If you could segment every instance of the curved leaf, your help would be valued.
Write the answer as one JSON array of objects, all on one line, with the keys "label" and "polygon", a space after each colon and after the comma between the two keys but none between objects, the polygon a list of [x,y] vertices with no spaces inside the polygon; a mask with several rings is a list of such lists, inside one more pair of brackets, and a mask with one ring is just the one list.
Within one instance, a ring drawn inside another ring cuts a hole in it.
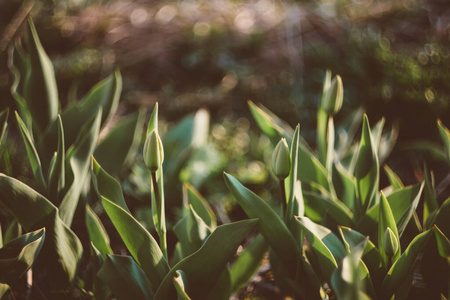
[{"label": "curved leaf", "polygon": [[356,179],[356,188],[357,200],[355,203],[355,216],[358,221],[364,214],[376,195],[378,189],[379,179],[379,173],[377,152],[373,140],[367,115],[364,116],[363,127],[358,152],[356,162],[354,175]]},{"label": "curved leaf", "polygon": [[305,203],[305,215],[316,221],[321,221],[326,212],[330,216],[339,224],[345,226],[353,226],[353,215],[352,211],[347,208],[344,204],[339,201],[333,200],[326,196],[323,196],[317,193],[313,192],[303,192],[303,195]]},{"label": "curved leaf", "polygon": [[6,109],[0,112],[0,143],[2,142],[4,134],[5,134],[7,125],[7,122],[9,114],[9,108]]},{"label": "curved leaf", "polygon": [[173,282],[173,278],[178,270],[182,270],[189,285],[186,290],[187,294],[193,299],[205,299],[224,270],[230,258],[235,254],[238,247],[242,241],[253,228],[260,222],[254,219],[218,226],[207,239],[204,244],[198,251],[177,263],[171,270],[164,279],[155,295],[155,300],[176,299],[176,291]]},{"label": "curved leaf", "polygon": [[192,205],[192,206],[195,211],[207,225],[213,229],[215,228],[217,223],[216,218],[212,209],[208,202],[193,186],[188,183],[184,183],[183,187],[185,192],[187,196],[187,200],[188,204]]},{"label": "curved leaf", "polygon": [[160,249],[158,244],[148,231],[128,212],[118,205],[110,200],[102,196],[102,203],[104,208],[119,234],[133,257],[142,268],[150,281],[154,293],[161,283],[163,279],[169,271],[169,266]]},{"label": "curved leaf", "polygon": [[176,274],[173,279],[174,285],[176,289],[178,297],[176,298],[179,300],[191,300],[191,299],[187,294],[185,290],[185,286],[187,286],[187,284],[185,276],[183,271],[177,269]]},{"label": "curved leaf", "polygon": [[268,204],[254,193],[245,187],[234,177],[224,172],[224,177],[226,184],[233,195],[250,219],[251,218],[260,218],[261,222],[258,223],[258,229],[270,245],[278,257],[283,263],[286,269],[295,274],[297,265],[299,258],[300,254],[300,249],[291,233],[283,221]]},{"label": "curved leaf", "polygon": [[15,217],[27,232],[44,227],[46,228],[46,241],[36,264],[46,270],[49,280],[44,283],[51,289],[54,288],[61,289],[65,288],[74,280],[79,262],[81,259],[83,249],[80,241],[74,233],[59,217],[58,210],[51,202],[35,191],[23,183],[13,178],[0,174],[0,200]]},{"label": "curved leaf", "polygon": [[137,113],[117,123],[104,139],[100,143],[96,148],[94,154],[101,166],[110,174],[118,174],[123,168],[123,166],[133,158],[140,143],[142,134],[145,114],[146,110],[142,109]]},{"label": "curved leaf", "polygon": [[32,119],[33,127],[37,129],[42,134],[46,129],[57,117],[59,101],[54,69],[52,64],[41,44],[33,23],[30,18],[28,22],[27,43],[30,60],[29,76],[27,78],[24,94]]},{"label": "curved leaf", "polygon": [[98,273],[98,277],[110,287],[115,297],[119,300],[127,300],[131,299],[142,300],[147,300],[152,299],[153,294],[150,283],[143,271],[134,261],[131,257],[127,256],[113,255],[108,255],[103,266]]},{"label": "curved leaf", "polygon": [[59,207],[59,212],[62,220],[69,226],[71,226],[74,214],[82,191],[85,186],[89,174],[90,160],[96,145],[100,128],[100,120],[102,113],[101,107],[99,108],[96,116],[83,126],[83,129],[81,130],[80,137],[68,151],[66,158],[67,173],[66,180],[66,186],[69,187],[63,198]]},{"label": "curved leaf", "polygon": [[56,152],[50,168],[49,167],[48,186],[48,190],[49,198],[55,205],[59,204],[60,200],[60,195],[63,191],[65,187],[65,155],[64,132],[61,118],[58,114],[58,144]]},{"label": "curved leaf", "polygon": [[390,183],[394,190],[399,189],[404,187],[404,186],[402,182],[398,176],[388,165],[384,165],[384,169],[388,179]]},{"label": "curved leaf", "polygon": [[86,205],[86,215],[85,213],[86,221],[86,226],[89,236],[90,240],[98,251],[101,253],[104,259],[106,258],[107,254],[114,254],[110,246],[110,242],[108,234],[105,229],[100,219],[91,208],[87,203]]},{"label": "curved leaf", "polygon": [[400,257],[401,249],[400,241],[396,223],[390,205],[383,192],[381,192],[379,213],[378,234],[378,247],[384,266],[388,266],[388,259],[389,259],[384,250],[383,242],[383,238],[386,230],[390,228],[394,234],[398,244],[398,250],[396,254],[392,258],[393,263]]}]

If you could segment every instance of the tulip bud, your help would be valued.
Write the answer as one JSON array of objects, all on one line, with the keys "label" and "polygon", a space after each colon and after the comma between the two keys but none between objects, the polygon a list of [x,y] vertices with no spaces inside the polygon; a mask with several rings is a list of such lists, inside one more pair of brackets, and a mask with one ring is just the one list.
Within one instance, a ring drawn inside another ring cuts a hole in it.
[{"label": "tulip bud", "polygon": [[397,239],[393,231],[388,227],[385,232],[383,238],[383,247],[384,251],[388,257],[393,257],[397,252],[399,247]]},{"label": "tulip bud", "polygon": [[342,106],[343,98],[343,86],[341,77],[338,75],[336,75],[331,82],[330,86],[326,90],[322,99],[322,107],[327,114],[328,115],[334,115],[339,112]]},{"label": "tulip bud", "polygon": [[148,135],[145,142],[143,150],[143,155],[145,164],[151,172],[156,172],[161,166],[164,159],[164,152],[162,143],[160,138],[158,134],[154,128]]},{"label": "tulip bud", "polygon": [[289,149],[287,144],[286,139],[282,138],[275,148],[272,157],[272,169],[275,175],[281,180],[285,179],[289,174],[290,172],[290,156]]}]

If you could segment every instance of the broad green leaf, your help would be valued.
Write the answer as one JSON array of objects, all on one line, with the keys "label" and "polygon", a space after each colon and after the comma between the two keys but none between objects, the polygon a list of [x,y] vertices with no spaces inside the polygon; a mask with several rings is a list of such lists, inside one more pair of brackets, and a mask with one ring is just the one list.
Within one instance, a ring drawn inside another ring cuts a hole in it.
[{"label": "broad green leaf", "polygon": [[109,286],[115,297],[119,300],[127,300],[131,299],[142,300],[147,300],[152,299],[153,294],[151,286],[144,272],[132,258],[128,256],[112,255],[108,255],[103,266],[98,273],[98,277]]},{"label": "broad green leaf", "polygon": [[155,300],[162,299],[176,299],[176,291],[173,282],[173,278],[178,270],[182,270],[185,275],[186,279],[190,286],[186,287],[186,293],[193,299],[206,299],[206,297],[213,287],[214,283],[218,280],[231,257],[235,254],[238,247],[242,241],[253,228],[260,222],[254,219],[218,226],[207,239],[202,247],[196,252],[182,260],[173,267],[164,279],[155,295]]},{"label": "broad green leaf", "polygon": [[60,197],[65,187],[65,155],[64,132],[61,118],[58,114],[58,120],[57,118],[58,126],[58,143],[54,158],[49,169],[48,184],[48,188],[49,200],[57,206],[60,202]]},{"label": "broad green leaf", "polygon": [[[67,147],[73,144],[80,135],[80,129],[94,116],[98,113],[99,106],[102,110],[101,123],[101,128],[105,125],[107,120],[114,114],[117,108],[122,87],[122,81],[120,73],[117,69],[115,72],[97,84],[79,101],[72,104],[63,110],[61,114],[61,117],[65,131],[65,141]],[[48,137],[50,145],[56,133],[56,124],[54,124],[50,130]]]},{"label": "broad green leaf", "polygon": [[388,165],[384,165],[384,169],[388,179],[390,183],[394,190],[403,188],[404,186],[402,182],[398,176]]},{"label": "broad green leaf", "polygon": [[42,193],[46,191],[47,185],[43,175],[42,167],[38,152],[37,152],[33,138],[26,126],[16,111],[16,117],[17,121],[25,146],[32,171],[36,184],[38,191]]},{"label": "broad green leaf", "polygon": [[[419,203],[422,193],[424,187],[424,183],[410,187],[402,189],[399,193],[395,193],[395,196],[399,196],[400,193],[402,197],[397,197],[397,199],[393,199],[394,197],[394,193],[390,195],[388,200],[391,206],[397,226],[399,237],[402,235],[415,212]],[[408,198],[409,205],[403,210],[397,208],[399,207],[393,204],[398,204],[401,202],[405,203]],[[399,211],[402,211],[401,216],[397,218]]]},{"label": "broad green leaf", "polygon": [[99,195],[105,197],[119,206],[131,215],[131,213],[128,208],[125,201],[120,183],[106,172],[102,168],[95,159],[96,158],[92,157],[92,171],[93,175],[92,179],[96,190]]},{"label": "broad green leaf", "polygon": [[106,198],[102,196],[102,203],[105,210],[131,254],[138,264],[141,266],[151,283],[154,291],[156,290],[169,270],[169,266],[160,249],[158,244],[148,231],[130,214],[121,207]]},{"label": "broad green leaf", "polygon": [[10,292],[10,286],[8,284],[0,283],[0,299],[4,299],[2,298]]},{"label": "broad green leaf", "polygon": [[173,229],[180,243],[182,257],[186,257],[190,255],[196,251],[202,246],[204,241],[211,232],[207,225],[198,215],[195,211],[192,206],[189,206],[187,215],[180,220],[174,227]]},{"label": "broad green leaf", "polygon": [[6,230],[5,233],[3,240],[3,244],[5,244],[14,239],[17,238],[22,235],[22,228],[20,224],[18,223],[16,219],[14,219],[10,221]]},{"label": "broad green leaf", "polygon": [[305,205],[305,215],[309,217],[315,221],[321,221],[326,212],[331,217],[339,224],[345,226],[353,226],[353,215],[352,211],[347,208],[343,203],[337,200],[333,200],[328,197],[330,196],[323,196],[317,193],[313,192],[303,192],[303,194]]},{"label": "broad green leaf", "polygon": [[142,135],[142,128],[144,124],[144,119],[146,110],[142,108],[139,112],[132,115],[117,123],[108,134],[95,149],[94,155],[97,159],[99,164],[110,174],[118,174],[130,160],[133,158],[140,143]]},{"label": "broad green leaf", "polygon": [[86,221],[86,226],[89,236],[90,240],[98,251],[102,254],[104,260],[108,254],[114,254],[110,246],[110,242],[108,234],[103,225],[100,219],[91,208],[87,203],[86,205],[86,215],[85,213]]},{"label": "broad green leaf", "polygon": [[0,263],[1,277],[0,281],[3,283],[12,284],[21,277],[32,267],[38,256],[44,243],[45,235],[45,227],[14,239],[5,244],[0,250]]},{"label": "broad green leaf", "polygon": [[293,134],[293,130],[286,122],[282,120],[263,106],[254,104],[253,102],[249,100],[248,104],[250,111],[259,127],[263,132],[263,133],[269,137],[274,144],[278,142],[280,138],[284,137],[290,140]]},{"label": "broad green leaf", "polygon": [[305,236],[309,243],[315,256],[315,260],[320,270],[321,277],[326,281],[330,283],[333,272],[340,266],[342,261],[346,254],[345,249],[341,242],[333,232],[326,227],[316,224],[306,217],[298,217],[297,220],[302,227],[304,231]]},{"label": "broad green leaf", "polygon": [[325,168],[308,148],[303,144],[299,142],[298,173],[298,180],[300,180],[304,186],[305,183],[312,184],[317,184],[322,187],[329,191],[330,191],[330,185],[328,179],[327,172]]},{"label": "broad green leaf", "polygon": [[41,44],[33,23],[30,18],[28,21],[27,42],[27,48],[29,52],[30,62],[29,76],[27,77],[27,81],[24,93],[24,97],[32,117],[33,128],[37,129],[38,133],[42,134],[57,117],[59,103],[57,86],[53,66]]},{"label": "broad green leaf", "polygon": [[352,247],[350,252],[345,256],[340,267],[333,272],[331,282],[332,287],[335,292],[338,299],[349,300],[359,299],[359,293],[365,289],[364,284],[365,279],[370,279],[368,271],[361,259],[364,250],[366,246],[366,242],[365,240],[360,243]]},{"label": "broad green leaf", "polygon": [[247,247],[241,252],[236,260],[233,264],[231,270],[232,291],[237,291],[245,285],[249,281],[259,268],[266,253],[268,248],[268,244],[262,235],[258,235],[251,241]]},{"label": "broad green leaf", "polygon": [[367,237],[356,231],[350,228],[340,226],[339,229],[345,247],[348,253],[350,253],[351,249],[357,245],[365,240],[367,240],[362,256],[362,259],[369,270],[373,281],[377,283],[381,284],[381,280],[383,279],[385,274],[382,270],[382,263],[380,255],[378,250],[375,246]]},{"label": "broad green leaf", "polygon": [[174,285],[176,289],[178,297],[176,298],[179,300],[191,300],[191,299],[187,294],[185,290],[185,286],[187,286],[188,282],[187,284],[186,279],[183,271],[177,269],[176,274],[173,279]]},{"label": "broad green leaf", "polygon": [[344,168],[340,162],[335,162],[335,169],[333,173],[333,182],[334,186],[337,196],[345,205],[350,210],[354,209],[355,205],[355,194],[356,180],[354,176]]},{"label": "broad green leaf", "polygon": [[258,229],[272,248],[278,257],[283,263],[286,269],[293,274],[295,274],[296,266],[293,262],[297,262],[299,258],[300,252],[299,246],[283,221],[273,209],[262,199],[254,193],[245,187],[234,177],[224,172],[224,177],[226,184],[233,195],[245,212],[249,218],[258,218],[262,221],[258,223]]},{"label": "broad green leaf", "polygon": [[383,242],[383,238],[386,230],[389,228],[392,230],[398,243],[398,250],[396,254],[392,258],[392,262],[395,262],[400,256],[401,252],[401,248],[399,236],[395,219],[390,205],[382,191],[381,193],[379,209],[378,237],[378,249],[384,265],[385,267],[389,265],[388,261],[389,259],[384,250]]},{"label": "broad green leaf", "polygon": [[[414,267],[418,256],[421,251],[426,244],[431,235],[433,230],[429,230],[415,237],[401,256],[397,259],[388,272],[382,283],[381,290],[382,295],[382,299],[390,299],[395,294],[400,291],[399,288],[402,285],[403,281],[408,280],[414,271]],[[409,282],[409,287],[411,284]]]},{"label": "broad green leaf", "polygon": [[30,65],[30,61],[29,56],[24,54],[23,50],[17,43],[14,48],[11,50],[8,62],[8,66],[13,76],[13,82],[11,85],[11,93],[17,104],[20,114],[24,120],[25,124],[27,124],[27,128],[31,128],[31,118],[30,111],[27,106],[26,100],[24,98],[24,92],[26,84],[27,75],[29,75]]},{"label": "broad green leaf", "polygon": [[201,218],[211,229],[215,228],[217,223],[216,218],[212,209],[208,202],[193,186],[188,183],[184,183],[183,188],[187,196],[187,200],[188,204],[192,205],[192,206],[195,211]]},{"label": "broad green leaf", "polygon": [[59,212],[62,220],[69,226],[71,226],[73,218],[78,202],[81,193],[88,179],[91,158],[97,142],[100,128],[100,121],[102,113],[101,107],[99,108],[97,114],[87,123],[84,126],[80,133],[80,136],[75,143],[67,152],[66,161],[66,185],[68,189],[63,198],[59,207]]},{"label": "broad green leaf", "polygon": [[356,179],[356,191],[357,199],[355,203],[355,214],[357,221],[361,218],[375,197],[378,189],[379,179],[379,171],[377,153],[376,149],[375,149],[369,123],[367,116],[365,114],[363,123],[363,127],[359,146],[354,175]]},{"label": "broad green leaf", "polygon": [[58,210],[51,202],[35,191],[23,183],[13,178],[0,174],[0,200],[19,222],[23,227],[25,231],[31,231],[46,227],[46,241],[37,262],[39,268],[52,271],[48,273],[48,280],[45,284],[51,289],[62,289],[67,287],[74,280],[78,265],[81,259],[83,249],[80,241],[71,229],[60,219]]},{"label": "broad green leaf", "polygon": [[4,134],[5,134],[7,125],[7,122],[9,114],[9,107],[1,112],[0,113],[0,143],[2,142]]},{"label": "broad green leaf", "polygon": [[438,120],[437,123],[439,131],[441,138],[446,150],[446,154],[447,162],[448,163],[450,164],[450,131],[446,126],[442,124],[441,120]]}]

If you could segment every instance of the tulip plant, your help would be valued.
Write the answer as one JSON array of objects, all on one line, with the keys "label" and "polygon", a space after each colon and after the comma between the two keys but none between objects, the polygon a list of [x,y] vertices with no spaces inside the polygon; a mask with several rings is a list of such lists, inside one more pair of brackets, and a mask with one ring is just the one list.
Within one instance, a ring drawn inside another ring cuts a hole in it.
[{"label": "tulip plant", "polygon": [[[397,133],[395,127],[385,132],[383,119],[371,127],[367,115],[355,114],[347,128],[335,130],[334,117],[343,106],[344,90],[341,77],[326,73],[317,116],[317,150],[313,151],[300,134],[300,124],[294,129],[263,106],[249,102],[249,107],[258,125],[274,145],[272,164],[273,178],[280,183],[280,192],[275,201],[280,207],[272,206],[225,171],[222,176],[230,192],[249,219],[219,225],[211,205],[190,183],[184,183],[179,197],[180,217],[173,225],[167,222],[166,208],[176,190],[178,171],[200,142],[193,132],[205,132],[210,122],[202,112],[184,122],[168,137],[158,131],[158,104],[153,110],[145,135],[142,131],[145,110],[115,124],[103,140],[99,140],[99,134],[115,113],[121,90],[121,77],[118,71],[92,88],[82,99],[61,108],[53,68],[40,42],[33,24],[29,20],[25,51],[17,44],[11,55],[10,68],[16,79],[11,90],[20,110],[14,115],[25,147],[33,180],[29,185],[6,174],[0,174],[0,202],[14,218],[0,237],[0,299],[13,299],[15,290],[25,278],[42,299],[71,299],[75,289],[81,299],[107,300],[200,299],[226,299],[246,285],[257,271],[265,257],[269,258],[271,272],[282,295],[293,299],[390,300],[406,299],[416,292],[412,278],[419,272],[428,288],[430,298],[449,299],[450,241],[450,197],[440,205],[435,192],[433,173],[425,170],[425,181],[406,187],[397,174],[385,164],[383,168],[390,186],[380,187],[380,169],[393,147]],[[146,169],[140,181],[148,187],[143,197],[152,211],[145,222],[139,221],[118,178],[143,138],[142,167]],[[438,129],[444,146],[436,146],[446,163],[450,162],[450,131],[438,120]],[[8,151],[4,142],[9,110],[0,113],[0,153],[4,158]],[[103,223],[108,217],[126,248],[116,250]],[[183,151],[174,151],[169,142],[185,135],[186,128],[193,130],[189,140],[183,140]],[[86,229],[90,243],[83,243],[73,229],[76,225]],[[354,137],[361,126],[361,135],[356,141]]]}]

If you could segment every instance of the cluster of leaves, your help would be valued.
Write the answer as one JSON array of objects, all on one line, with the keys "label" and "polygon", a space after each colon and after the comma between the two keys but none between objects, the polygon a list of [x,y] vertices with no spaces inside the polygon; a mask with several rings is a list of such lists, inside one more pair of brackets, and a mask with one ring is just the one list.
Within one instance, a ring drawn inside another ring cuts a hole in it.
[{"label": "cluster of leaves", "polygon": [[[163,139],[165,154],[158,153],[158,165],[165,159],[164,168],[155,166],[135,178],[135,183],[152,182],[150,189],[142,192],[151,194],[151,208],[147,227],[128,206],[121,184],[116,179],[141,141],[144,111],[129,117],[114,126],[102,141],[98,136],[116,110],[121,88],[120,74],[117,72],[98,84],[82,99],[61,110],[53,68],[30,21],[25,48],[17,46],[11,57],[11,69],[15,76],[12,92],[20,108],[16,118],[27,152],[34,181],[31,185],[0,173],[0,200],[20,225],[13,223],[7,229],[0,253],[0,296],[8,298],[13,284],[32,267],[35,281],[47,298],[56,299],[69,296],[75,286],[85,299],[227,299],[250,280],[268,251],[272,274],[283,295],[304,299],[406,299],[410,293],[417,260],[422,257],[421,273],[432,292],[447,298],[450,249],[449,234],[450,197],[440,207],[434,191],[434,178],[428,172],[424,182],[407,187],[388,166],[383,167],[391,185],[380,190],[380,167],[392,149],[396,136],[396,127],[383,133],[384,119],[371,128],[367,117],[356,113],[349,128],[338,131],[337,141],[333,116],[341,109],[343,94],[342,80],[338,76],[332,80],[330,71],[326,74],[317,119],[317,154],[300,135],[300,125],[294,129],[263,106],[249,102],[250,110],[260,128],[275,145],[282,137],[282,145],[277,146],[274,160],[284,155],[282,163],[274,164],[281,186],[280,209],[274,208],[228,173],[224,173],[225,184],[250,219],[219,225],[210,205],[191,184],[184,184],[181,217],[171,229],[176,237],[175,247],[168,247],[166,211],[180,171],[194,151],[204,142],[210,119],[202,112],[187,118]],[[115,254],[108,234],[101,220],[88,203],[95,204],[94,192],[131,256]],[[439,132],[444,144],[439,150],[447,164],[450,160],[450,131],[438,121]],[[79,219],[87,230],[91,243],[87,252],[71,227]],[[146,136],[158,134],[158,109],[156,105],[147,127]],[[8,119],[8,110],[0,113],[1,141]],[[80,265],[83,254],[89,257],[89,269],[81,275]],[[362,119],[360,140],[353,141]],[[418,217],[419,200],[423,198],[423,213]],[[239,246],[243,246],[238,257],[230,264]],[[158,151],[164,151],[158,135]]]}]

